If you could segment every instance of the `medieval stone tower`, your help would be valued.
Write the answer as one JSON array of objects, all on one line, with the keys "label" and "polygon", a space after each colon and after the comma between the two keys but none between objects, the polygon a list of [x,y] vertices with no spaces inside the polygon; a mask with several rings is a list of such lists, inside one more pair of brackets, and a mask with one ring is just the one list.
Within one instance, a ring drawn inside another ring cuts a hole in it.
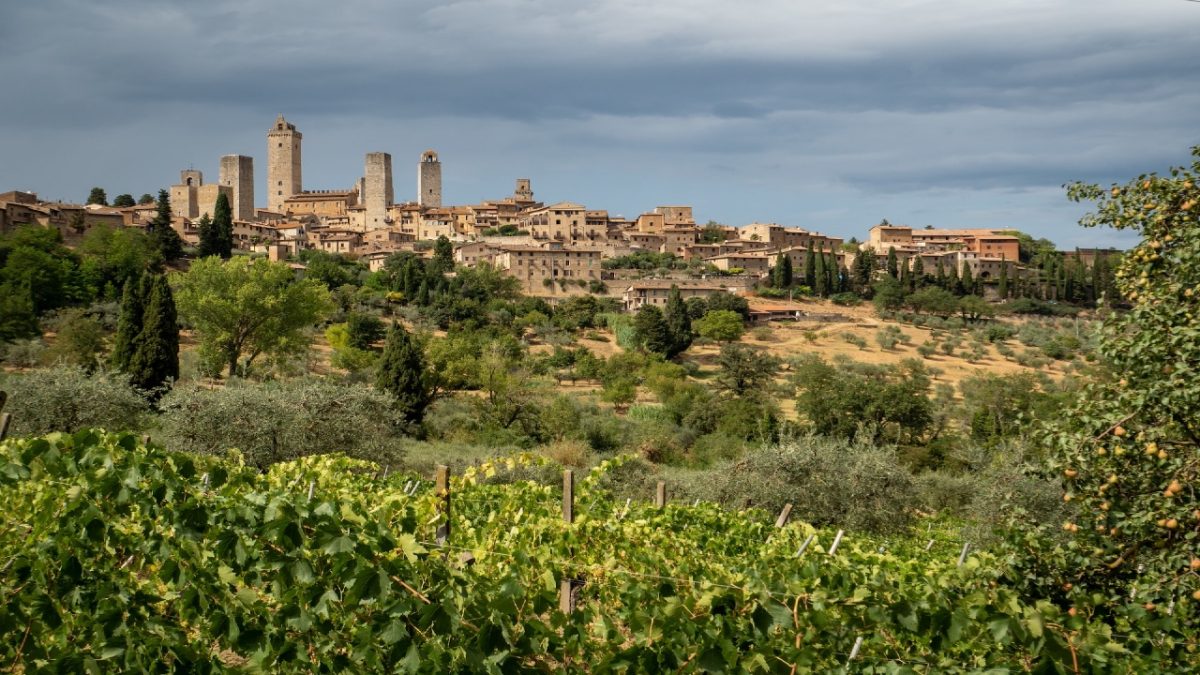
[{"label": "medieval stone tower", "polygon": [[442,207],[442,184],[441,165],[436,152],[432,150],[427,150],[422,154],[418,170],[418,204],[423,207]]},{"label": "medieval stone tower", "polygon": [[387,227],[387,211],[394,201],[391,154],[382,152],[374,152],[366,154],[365,169],[362,187],[363,206],[365,207],[366,229],[373,230]]},{"label": "medieval stone tower", "polygon": [[232,216],[236,220],[249,221],[255,218],[253,163],[252,157],[239,155],[226,155],[221,157],[220,161],[219,184],[231,188],[232,192],[231,203]]},{"label": "medieval stone tower", "polygon": [[534,202],[533,193],[531,186],[531,181],[527,178],[517,178],[516,185],[513,196],[514,201],[519,203],[526,202]]},{"label": "medieval stone tower", "polygon": [[267,173],[268,209],[275,212],[284,212],[284,200],[302,191],[301,162],[301,148],[302,134],[280,114],[268,134]]}]

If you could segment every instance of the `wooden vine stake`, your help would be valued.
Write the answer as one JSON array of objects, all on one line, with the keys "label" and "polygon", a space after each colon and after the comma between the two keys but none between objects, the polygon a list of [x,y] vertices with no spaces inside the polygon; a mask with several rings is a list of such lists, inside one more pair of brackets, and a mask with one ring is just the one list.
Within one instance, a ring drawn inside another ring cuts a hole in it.
[{"label": "wooden vine stake", "polygon": [[966,559],[970,549],[970,543],[966,542],[963,546],[957,564],[959,566],[963,565]]},{"label": "wooden vine stake", "polygon": [[[560,583],[560,611],[565,614],[570,614],[574,612],[579,590],[583,584],[583,580],[564,572],[564,577]],[[570,526],[574,521],[574,479],[573,470],[568,469],[563,471],[562,516],[565,523]]]},{"label": "wooden vine stake", "polygon": [[0,441],[2,441],[6,438],[11,422],[11,413],[0,413]]},{"label": "wooden vine stake", "polygon": [[775,528],[784,528],[788,522],[793,506],[791,503],[787,503],[781,511],[775,523]]},{"label": "wooden vine stake", "polygon": [[667,499],[667,494],[666,483],[663,481],[658,481],[656,490],[655,507],[662,510],[665,506]]},{"label": "wooden vine stake", "polygon": [[439,509],[444,522],[437,528],[436,539],[439,544],[444,544],[448,542],[451,531],[451,503],[450,480],[450,468],[446,465],[438,465],[435,472],[435,493],[439,501]]}]

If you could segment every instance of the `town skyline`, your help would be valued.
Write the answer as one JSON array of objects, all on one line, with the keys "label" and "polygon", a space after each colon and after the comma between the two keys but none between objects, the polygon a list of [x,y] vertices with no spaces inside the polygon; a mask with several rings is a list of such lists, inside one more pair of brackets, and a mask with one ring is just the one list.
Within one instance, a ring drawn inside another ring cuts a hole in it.
[{"label": "town skyline", "polygon": [[570,200],[631,218],[659,204],[691,204],[698,218],[736,225],[766,221],[851,236],[883,218],[917,227],[1009,227],[1054,240],[1063,247],[1128,244],[1122,233],[1082,230],[1075,223],[1087,208],[1068,202],[1060,185],[1076,179],[1108,184],[1147,166],[1181,165],[1200,136],[1187,113],[1200,103],[1200,76],[1188,65],[1200,49],[1189,36],[1200,11],[1182,0],[1160,0],[1136,7],[1115,1],[1090,3],[1085,14],[1068,2],[1002,2],[967,8],[950,2],[829,4],[799,7],[770,2],[749,13],[716,3],[657,3],[653,8],[599,1],[576,11],[542,2],[411,3],[384,8],[354,2],[337,11],[313,2],[282,7],[261,2],[162,7],[144,1],[77,7],[54,1],[12,8],[4,26],[1,71],[22,97],[0,113],[0,189],[37,191],[43,198],[79,202],[95,184],[112,194],[154,192],[189,166],[214,174],[221,154],[243,154],[265,161],[261,131],[281,111],[306,131],[306,187],[349,189],[366,152],[388,151],[397,163],[397,200],[406,199],[405,167],[425,149],[436,148],[445,163],[445,203],[467,204],[506,195],[515,177],[530,177],[546,202]]}]

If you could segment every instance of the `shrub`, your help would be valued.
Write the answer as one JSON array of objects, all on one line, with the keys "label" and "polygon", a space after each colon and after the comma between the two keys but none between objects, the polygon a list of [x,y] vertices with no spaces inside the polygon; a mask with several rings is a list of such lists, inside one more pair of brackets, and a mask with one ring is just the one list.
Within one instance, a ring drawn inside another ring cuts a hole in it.
[{"label": "shrub", "polygon": [[40,337],[25,339],[18,339],[8,344],[0,343],[0,360],[17,368],[33,368],[40,364],[46,349],[46,345]]},{"label": "shrub", "polygon": [[817,436],[804,436],[753,451],[713,477],[719,486],[719,501],[730,506],[743,506],[747,500],[772,513],[778,513],[786,503],[794,504],[793,517],[820,526],[834,526],[852,530],[879,533],[892,533],[906,531],[912,520],[912,509],[919,501],[913,478],[899,463],[893,449]]},{"label": "shrub", "polygon": [[79,366],[61,365],[50,368],[4,376],[0,383],[10,396],[5,410],[13,414],[12,431],[14,435],[36,436],[58,431],[72,432],[89,427],[99,427],[114,431],[138,431],[144,429],[149,419],[149,403],[132,389],[125,375],[101,372],[91,375]]},{"label": "shrub", "polygon": [[960,514],[970,506],[975,494],[981,488],[970,476],[953,474],[942,472],[928,472],[917,475],[914,479],[922,503],[926,508],[939,512],[948,512],[956,515]]},{"label": "shrub", "polygon": [[832,295],[830,299],[835,305],[852,307],[860,305],[862,301],[860,297],[853,293],[846,292]]},{"label": "shrub", "polygon": [[194,386],[177,388],[161,401],[163,412],[161,423],[165,444],[174,449],[201,453],[221,454],[232,447],[241,450],[247,462],[260,467],[308,455],[342,452],[350,456],[392,465],[400,461],[403,420],[387,394],[365,386],[338,384],[314,378],[278,382],[254,383],[236,381],[221,389],[210,390]]},{"label": "shrub", "polygon": [[865,350],[867,347],[867,341],[854,333],[846,332],[841,335],[845,341],[857,347],[861,350]]}]

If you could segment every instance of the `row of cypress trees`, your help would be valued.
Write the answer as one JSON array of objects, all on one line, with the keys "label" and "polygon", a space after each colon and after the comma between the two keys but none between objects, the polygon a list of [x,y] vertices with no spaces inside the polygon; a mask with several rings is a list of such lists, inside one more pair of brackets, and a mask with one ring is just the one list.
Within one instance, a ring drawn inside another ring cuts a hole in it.
[{"label": "row of cypress trees", "polygon": [[210,218],[206,212],[198,222],[199,230],[199,238],[198,257],[204,257],[216,255],[228,260],[232,255],[233,245],[232,222],[232,210],[227,196],[223,193],[218,195],[214,208],[214,215]]},{"label": "row of cypress trees", "polygon": [[179,331],[175,301],[165,275],[146,273],[128,280],[124,286],[116,336],[109,364],[114,368],[129,375],[131,384],[156,400],[179,375]]}]

